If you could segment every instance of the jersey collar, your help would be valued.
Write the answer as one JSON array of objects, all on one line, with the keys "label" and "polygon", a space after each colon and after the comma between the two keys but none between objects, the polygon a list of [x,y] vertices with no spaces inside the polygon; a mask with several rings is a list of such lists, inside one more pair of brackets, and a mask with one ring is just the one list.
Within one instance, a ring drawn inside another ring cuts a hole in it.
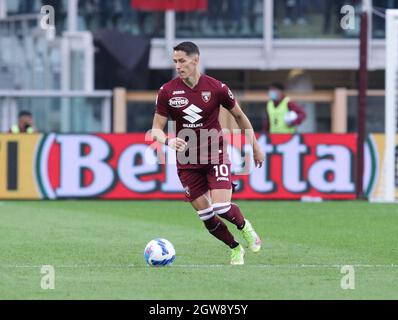
[{"label": "jersey collar", "polygon": [[197,91],[197,87],[198,87],[202,79],[203,75],[202,73],[199,78],[198,83],[193,87],[192,88],[189,86],[181,79],[180,80],[186,87],[192,91]]}]

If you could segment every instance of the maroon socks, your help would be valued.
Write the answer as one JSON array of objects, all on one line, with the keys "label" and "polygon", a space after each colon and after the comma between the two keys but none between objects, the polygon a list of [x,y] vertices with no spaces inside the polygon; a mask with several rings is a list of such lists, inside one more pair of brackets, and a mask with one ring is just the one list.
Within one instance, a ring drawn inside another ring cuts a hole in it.
[{"label": "maroon socks", "polygon": [[198,214],[201,220],[204,222],[205,226],[212,235],[218,239],[223,242],[231,248],[234,248],[239,245],[234,239],[233,235],[231,234],[226,225],[218,216],[213,213],[213,208],[209,208],[204,210],[198,211]]},{"label": "maroon socks", "polygon": [[232,223],[237,226],[238,229],[243,229],[245,222],[244,218],[239,208],[236,204],[232,203],[232,204],[228,202],[229,203],[216,203],[213,205],[214,213],[215,213],[221,217]]}]

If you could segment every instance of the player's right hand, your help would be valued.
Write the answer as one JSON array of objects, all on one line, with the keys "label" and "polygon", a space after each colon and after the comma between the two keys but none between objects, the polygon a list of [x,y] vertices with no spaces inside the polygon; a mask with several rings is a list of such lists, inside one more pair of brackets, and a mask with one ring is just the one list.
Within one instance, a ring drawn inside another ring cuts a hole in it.
[{"label": "player's right hand", "polygon": [[182,139],[178,138],[172,138],[168,140],[168,146],[177,151],[181,152],[185,150],[187,146],[187,142]]}]

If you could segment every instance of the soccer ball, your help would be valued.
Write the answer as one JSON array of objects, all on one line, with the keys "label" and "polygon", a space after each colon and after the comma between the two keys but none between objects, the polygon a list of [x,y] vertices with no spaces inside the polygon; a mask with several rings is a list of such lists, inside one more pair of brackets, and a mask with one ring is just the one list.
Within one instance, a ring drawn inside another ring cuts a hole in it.
[{"label": "soccer ball", "polygon": [[144,258],[148,266],[166,266],[172,264],[176,257],[176,253],[174,247],[170,241],[160,238],[152,240],[146,245],[144,252]]}]

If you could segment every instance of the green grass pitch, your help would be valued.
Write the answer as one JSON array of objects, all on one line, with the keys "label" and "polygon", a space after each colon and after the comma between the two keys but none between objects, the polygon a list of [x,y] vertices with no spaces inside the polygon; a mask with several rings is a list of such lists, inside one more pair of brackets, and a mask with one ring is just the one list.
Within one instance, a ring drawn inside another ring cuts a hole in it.
[{"label": "green grass pitch", "polygon": [[[0,202],[0,299],[220,299],[398,299],[398,205],[372,204],[364,202],[332,202],[316,203],[253,201],[238,202],[246,217],[250,219],[263,240],[263,250],[255,254],[247,251],[244,266],[229,266],[229,249],[209,234],[188,203],[180,201],[82,201],[30,202]],[[147,242],[156,237],[163,237],[171,241],[176,248],[177,258],[172,266],[161,268],[146,267],[143,257],[143,251]],[[55,289],[43,290],[40,285],[43,275],[40,268],[44,265],[53,265],[55,272]],[[341,289],[341,280],[346,275],[340,271],[342,265],[353,265],[355,289]],[[238,232],[233,226],[227,223],[233,233],[241,240]]]}]

